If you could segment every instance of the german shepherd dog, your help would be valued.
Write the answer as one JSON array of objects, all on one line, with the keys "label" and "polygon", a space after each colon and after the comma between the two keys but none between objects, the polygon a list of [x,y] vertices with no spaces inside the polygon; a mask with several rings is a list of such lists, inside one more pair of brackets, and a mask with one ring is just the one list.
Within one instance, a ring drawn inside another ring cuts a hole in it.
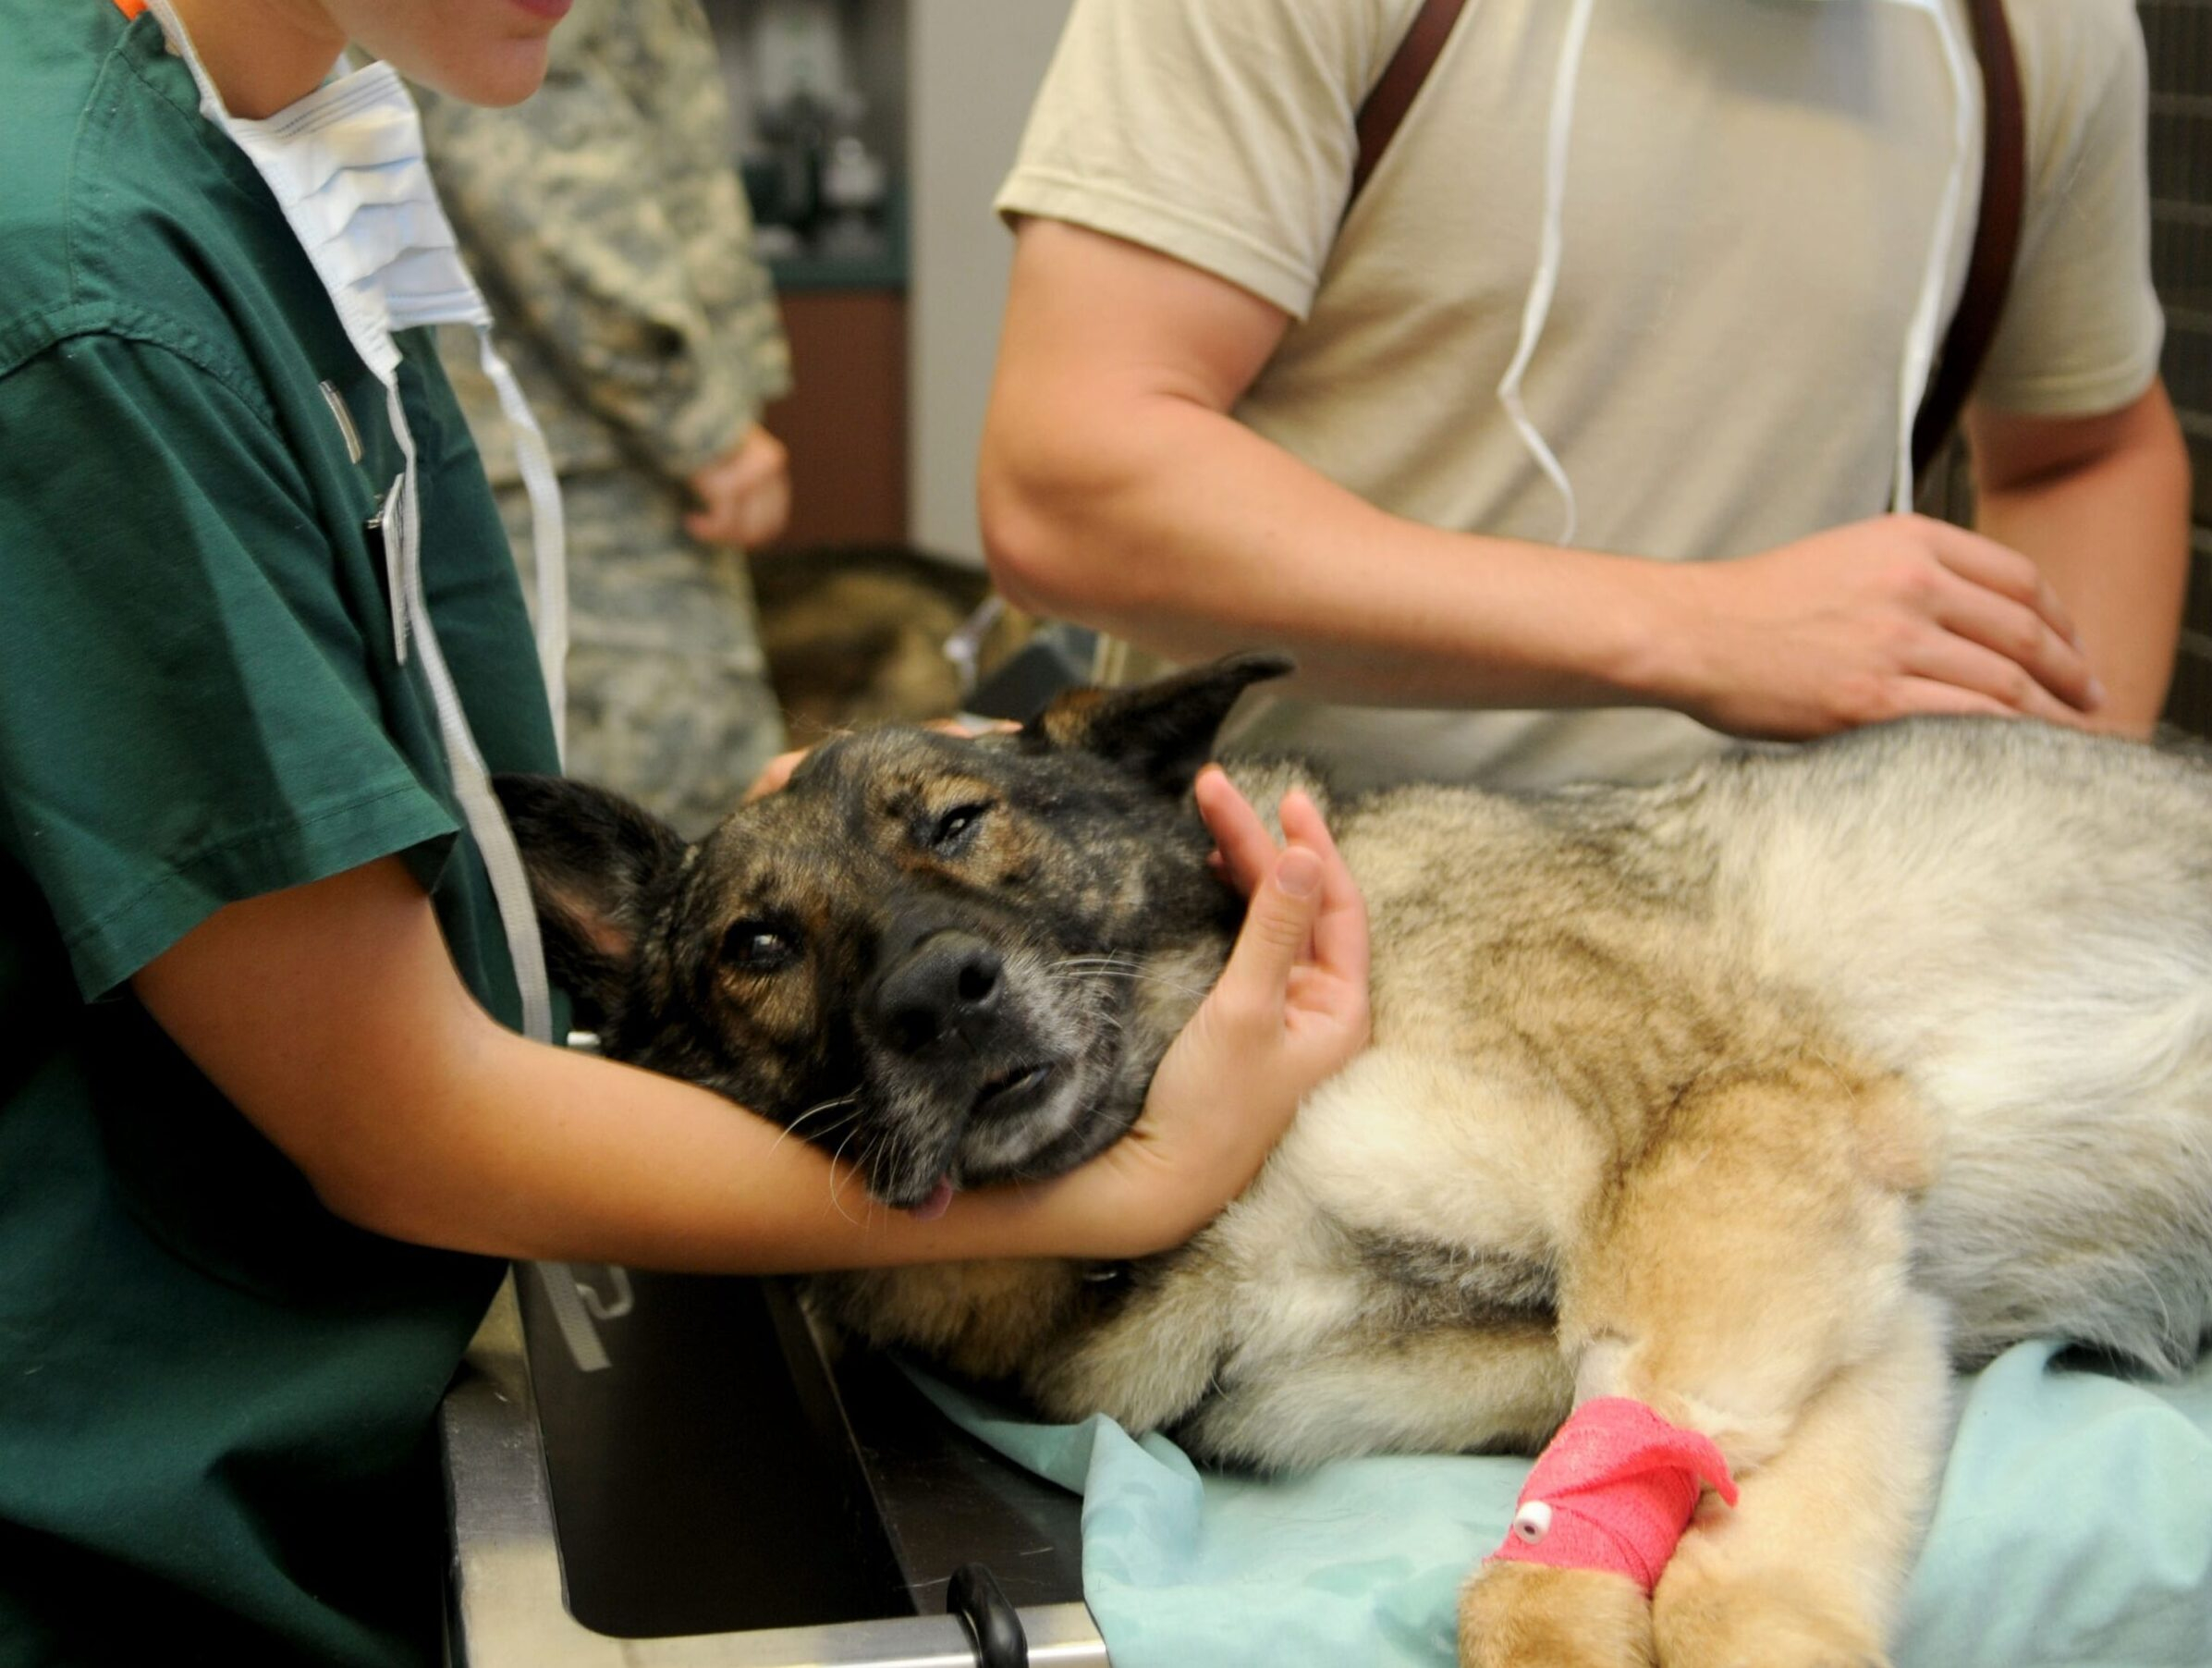
[{"label": "german shepherd dog", "polygon": [[[1497,1563],[1477,1573],[1460,1602],[1464,1662],[1803,1668],[1879,1663],[1947,1437],[1947,1372],[2032,1335],[2062,1335],[2163,1373],[2193,1360],[2212,1318],[2212,767],[2143,746],[2020,722],[1949,719],[1886,726],[1789,752],[1742,752],[1666,785],[1521,796],[1412,786],[1333,805],[1332,828],[1370,905],[1374,945],[1372,1046],[1313,1095],[1253,1185],[1182,1249],[1113,1271],[1047,1263],[948,1266],[821,1279],[815,1299],[844,1328],[1020,1387],[1051,1417],[1107,1414],[1221,1462],[1289,1468],[1354,1452],[1536,1449],[1580,1399],[1631,1396],[1713,1438],[1741,1482],[1734,1510],[1708,1496],[1651,1599],[1621,1576]],[[560,977],[595,1010],[611,1054],[708,1085],[849,1159],[884,1205],[935,1209],[947,1189],[1061,1172],[1108,1145],[1136,1118],[1155,1062],[1224,962],[1241,905],[1213,873],[1188,788],[1236,695],[1286,663],[1247,656],[1127,692],[1076,691],[1020,732],[969,741],[907,728],[858,733],[813,753],[783,791],[739,809],[697,846],[595,790],[536,778],[505,783]],[[1312,776],[1292,763],[1251,763],[1230,772],[1263,807]]]}]

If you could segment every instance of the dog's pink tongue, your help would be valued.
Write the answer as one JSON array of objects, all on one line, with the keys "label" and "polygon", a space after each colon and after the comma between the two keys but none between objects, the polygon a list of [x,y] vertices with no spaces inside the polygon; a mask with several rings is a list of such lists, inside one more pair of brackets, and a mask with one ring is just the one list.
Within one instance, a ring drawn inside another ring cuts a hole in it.
[{"label": "dog's pink tongue", "polygon": [[926,1200],[910,1208],[910,1213],[915,1220],[923,1221],[934,1220],[947,1213],[956,1190],[947,1175],[940,1178],[932,1193]]}]

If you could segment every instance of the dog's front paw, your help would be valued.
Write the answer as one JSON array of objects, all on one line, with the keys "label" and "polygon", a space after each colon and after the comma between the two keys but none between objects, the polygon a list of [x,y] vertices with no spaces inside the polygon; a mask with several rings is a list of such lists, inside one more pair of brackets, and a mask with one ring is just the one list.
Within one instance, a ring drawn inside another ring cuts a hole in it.
[{"label": "dog's front paw", "polygon": [[1730,1571],[1719,1559],[1700,1559],[1687,1544],[1660,1583],[1652,1610],[1660,1668],[1889,1668],[1877,1630],[1850,1611],[1839,1594],[1824,1592],[1803,1574],[1773,1570]]},{"label": "dog's front paw", "polygon": [[1528,1564],[1506,1563],[1479,1568],[1462,1590],[1459,1612],[1460,1668],[1651,1668],[1655,1662],[1650,1604],[1642,1591],[1627,1577],[1604,1572],[1558,1569]]}]

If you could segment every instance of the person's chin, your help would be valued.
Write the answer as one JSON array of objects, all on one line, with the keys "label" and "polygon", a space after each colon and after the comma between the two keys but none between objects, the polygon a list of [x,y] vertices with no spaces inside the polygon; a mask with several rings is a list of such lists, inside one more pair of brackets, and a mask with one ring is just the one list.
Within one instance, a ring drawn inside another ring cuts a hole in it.
[{"label": "person's chin", "polygon": [[470,55],[465,63],[439,67],[439,72],[422,77],[441,92],[472,104],[489,107],[507,107],[521,103],[536,92],[544,79],[547,62],[547,32],[542,31],[506,39]]}]

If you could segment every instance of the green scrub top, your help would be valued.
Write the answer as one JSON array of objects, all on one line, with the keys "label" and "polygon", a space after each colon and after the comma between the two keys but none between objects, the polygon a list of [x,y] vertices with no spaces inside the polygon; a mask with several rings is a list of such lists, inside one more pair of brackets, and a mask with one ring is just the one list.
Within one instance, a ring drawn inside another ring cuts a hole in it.
[{"label": "green scrub top", "polygon": [[[131,975],[220,905],[401,853],[432,891],[447,942],[470,988],[510,1025],[519,1003],[487,880],[450,792],[434,706],[416,657],[396,661],[384,565],[365,527],[401,468],[383,400],[251,165],[198,111],[195,86],[149,16],[128,24],[108,0],[0,0],[0,1662],[403,1664],[434,1649],[443,1537],[430,1440],[436,1404],[503,1270],[498,1262],[402,1245],[344,1224],[158,1030],[129,991]],[[554,769],[555,749],[518,580],[483,472],[427,340],[407,339],[402,394],[421,458],[429,604],[475,733],[493,769]]]}]

